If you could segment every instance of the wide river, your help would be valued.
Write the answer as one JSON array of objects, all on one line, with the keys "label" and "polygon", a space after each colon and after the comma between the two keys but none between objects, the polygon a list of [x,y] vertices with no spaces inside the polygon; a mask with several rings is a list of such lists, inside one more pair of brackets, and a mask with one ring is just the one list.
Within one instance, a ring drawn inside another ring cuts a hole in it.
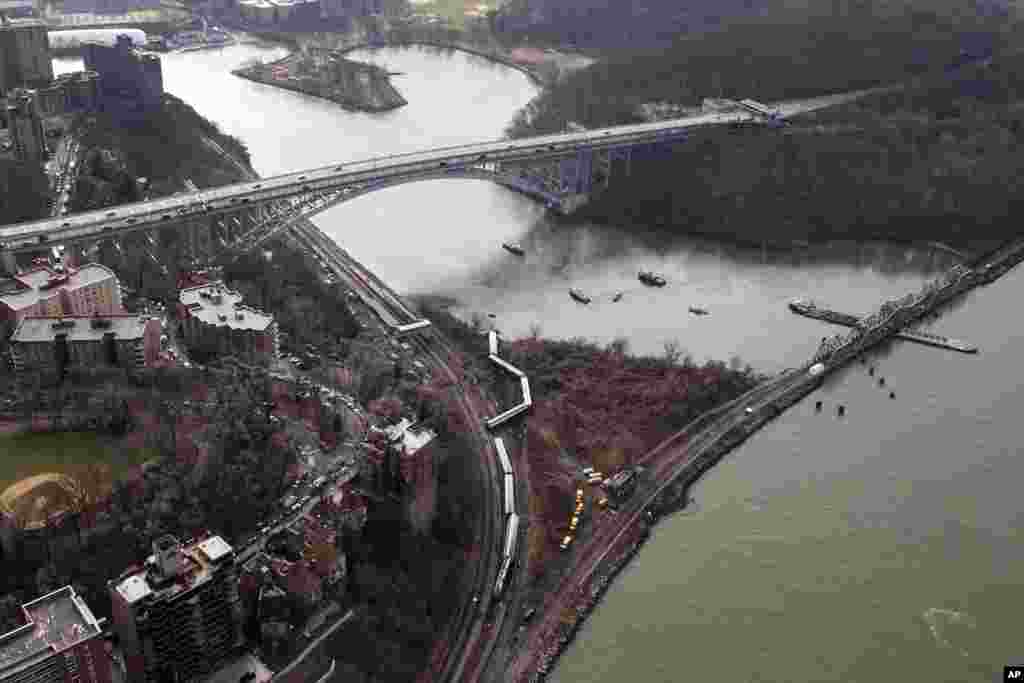
[{"label": "wide river", "polygon": [[[1024,350],[1024,320],[1011,312],[1024,278],[1019,271],[972,295],[934,327],[979,345],[982,353],[971,356],[897,343],[871,359],[887,382],[885,391],[857,364],[758,434],[712,472],[697,489],[694,509],[659,524],[651,542],[612,588],[553,674],[560,683],[715,681],[993,681],[1005,663],[1024,662],[1024,652],[1012,614],[1022,597],[1024,503],[1014,488],[1024,477],[1016,424],[1024,398],[1018,362]],[[951,259],[943,254],[882,245],[839,245],[789,254],[766,254],[683,239],[646,243],[615,227],[553,228],[532,200],[479,181],[443,180],[392,188],[357,199],[317,217],[319,226],[402,292],[450,295],[461,315],[494,313],[494,324],[508,336],[525,335],[538,325],[544,336],[580,336],[602,342],[625,337],[634,351],[658,354],[673,339],[697,359],[738,357],[760,370],[776,370],[803,362],[829,328],[786,311],[787,299],[809,295],[856,314],[915,288]],[[249,58],[283,56],[281,48],[242,44],[224,50],[164,55],[165,87],[249,146],[255,167],[263,176],[365,157],[494,138],[536,91],[522,74],[471,56],[417,48],[355,53],[406,74],[393,80],[411,104],[387,114],[346,113],[330,103],[235,78],[227,72]],[[641,267],[663,272],[671,283],[661,291],[639,287],[634,275]],[[596,299],[590,307],[576,305],[566,296],[569,287],[584,289]],[[518,239],[528,251],[522,260],[501,251],[500,241]],[[58,72],[80,68],[81,60],[56,60]],[[686,313],[689,305],[705,306],[712,314],[697,318]],[[838,401],[848,406],[845,419],[834,416]],[[812,411],[817,397],[826,403],[822,415]],[[618,304],[609,299],[616,290],[626,292]]]}]

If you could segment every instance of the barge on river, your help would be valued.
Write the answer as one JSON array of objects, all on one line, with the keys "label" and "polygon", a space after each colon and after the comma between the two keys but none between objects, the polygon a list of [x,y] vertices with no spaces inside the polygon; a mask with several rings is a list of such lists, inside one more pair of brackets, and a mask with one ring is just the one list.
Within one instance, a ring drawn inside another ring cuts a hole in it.
[{"label": "barge on river", "polygon": [[569,292],[570,297],[576,301],[583,304],[588,304],[591,302],[591,298],[579,290],[575,289],[570,289]]},{"label": "barge on river", "polygon": [[[810,301],[802,299],[798,299],[789,303],[789,308],[795,313],[811,318],[848,327],[855,327],[859,326],[859,320],[856,316],[821,307]],[[964,353],[977,353],[977,347],[960,340],[921,331],[906,330],[895,334],[896,338],[927,345],[958,351]]]}]

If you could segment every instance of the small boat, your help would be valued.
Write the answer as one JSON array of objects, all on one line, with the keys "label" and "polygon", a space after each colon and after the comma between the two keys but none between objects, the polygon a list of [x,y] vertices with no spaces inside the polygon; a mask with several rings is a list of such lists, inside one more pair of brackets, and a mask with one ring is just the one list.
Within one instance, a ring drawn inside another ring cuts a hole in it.
[{"label": "small boat", "polygon": [[518,256],[524,256],[525,252],[523,248],[517,243],[509,243],[505,242],[507,243],[502,243],[502,247],[509,252]]},{"label": "small boat", "polygon": [[701,316],[704,315],[708,315],[709,311],[706,309],[698,307],[693,307],[689,307],[689,312],[695,315]]},{"label": "small boat", "polygon": [[619,302],[622,298],[623,296],[623,292],[617,292],[613,297],[612,301],[615,302]]},{"label": "small boat", "polygon": [[591,298],[576,289],[570,289],[569,292],[570,297],[579,303],[588,304],[591,302]]},{"label": "small boat", "polygon": [[638,275],[638,279],[644,284],[649,286],[660,287],[665,286],[667,282],[665,278],[652,272],[646,271],[641,271]]}]

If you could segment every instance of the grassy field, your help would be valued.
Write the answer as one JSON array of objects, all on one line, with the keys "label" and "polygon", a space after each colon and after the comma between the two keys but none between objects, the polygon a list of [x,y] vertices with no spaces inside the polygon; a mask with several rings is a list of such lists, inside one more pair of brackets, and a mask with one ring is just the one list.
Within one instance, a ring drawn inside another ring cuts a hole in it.
[{"label": "grassy field", "polygon": [[86,432],[29,433],[0,436],[0,492],[23,478],[49,472],[63,473],[73,477],[91,463],[104,463],[110,467],[109,473],[115,479],[124,475],[131,466],[156,457],[155,453],[147,449],[124,449],[115,445],[109,438]]},{"label": "grassy field", "polygon": [[447,20],[452,27],[459,29],[465,28],[466,12],[476,10],[481,3],[489,8],[494,8],[497,3],[493,0],[414,0],[413,5],[414,11],[418,14],[432,14],[442,17]]}]

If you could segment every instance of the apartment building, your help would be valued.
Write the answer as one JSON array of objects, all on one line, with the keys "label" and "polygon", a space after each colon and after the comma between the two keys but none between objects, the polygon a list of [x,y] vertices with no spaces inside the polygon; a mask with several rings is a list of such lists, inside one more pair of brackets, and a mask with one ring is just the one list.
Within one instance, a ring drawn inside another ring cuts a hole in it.
[{"label": "apartment building", "polygon": [[384,429],[389,441],[399,454],[399,471],[405,482],[415,488],[428,483],[434,479],[434,454],[430,446],[436,434],[424,426],[412,423],[409,419],[403,418],[399,423]]},{"label": "apartment building", "polygon": [[0,24],[0,94],[4,94],[11,89],[16,87],[45,85],[54,79],[48,36],[48,30],[44,23],[34,20],[9,22]]},{"label": "apartment building", "polygon": [[84,63],[87,70],[96,72],[100,75],[99,87],[102,108],[109,110],[138,109],[144,111],[155,109],[161,105],[163,92],[162,68],[160,58],[155,55],[142,53],[134,48],[131,37],[127,35],[118,35],[114,46],[97,43],[87,43],[84,47]]},{"label": "apartment building", "polygon": [[43,164],[48,157],[49,151],[45,136],[44,126],[36,92],[31,90],[15,89],[9,92],[4,107],[4,113],[10,133],[10,140],[16,159],[23,162],[39,165]]},{"label": "apartment building", "polygon": [[233,356],[245,361],[255,363],[268,363],[277,357],[278,349],[278,328],[273,316],[242,304],[242,295],[228,288],[220,281],[180,290],[178,313],[180,331],[188,348],[219,356]]},{"label": "apartment building", "polygon": [[0,331],[6,326],[6,333],[14,330],[19,322],[26,317],[42,317],[83,316],[97,314],[109,316],[123,313],[121,286],[113,271],[99,263],[89,263],[78,268],[39,266],[23,272],[0,284]]},{"label": "apartment building", "polygon": [[100,636],[101,624],[71,586],[66,586],[22,605],[25,624],[0,636],[0,683],[110,683],[112,670]]},{"label": "apartment building", "polygon": [[184,545],[174,536],[166,535],[154,541],[152,554],[141,569],[133,568],[109,584],[114,627],[119,636],[125,658],[127,683],[156,683],[197,681],[215,670],[242,646],[242,616],[234,549],[218,535]]},{"label": "apartment building", "polygon": [[39,113],[44,117],[58,116],[71,113],[93,111],[99,108],[99,90],[100,76],[94,71],[82,71],[59,75],[50,85],[36,89]]},{"label": "apartment building", "polygon": [[11,338],[11,360],[17,372],[46,370],[62,372],[67,369],[109,366],[133,369],[150,366],[156,362],[160,351],[161,324],[159,320],[143,318],[133,314],[104,316],[27,317],[22,319]]}]

